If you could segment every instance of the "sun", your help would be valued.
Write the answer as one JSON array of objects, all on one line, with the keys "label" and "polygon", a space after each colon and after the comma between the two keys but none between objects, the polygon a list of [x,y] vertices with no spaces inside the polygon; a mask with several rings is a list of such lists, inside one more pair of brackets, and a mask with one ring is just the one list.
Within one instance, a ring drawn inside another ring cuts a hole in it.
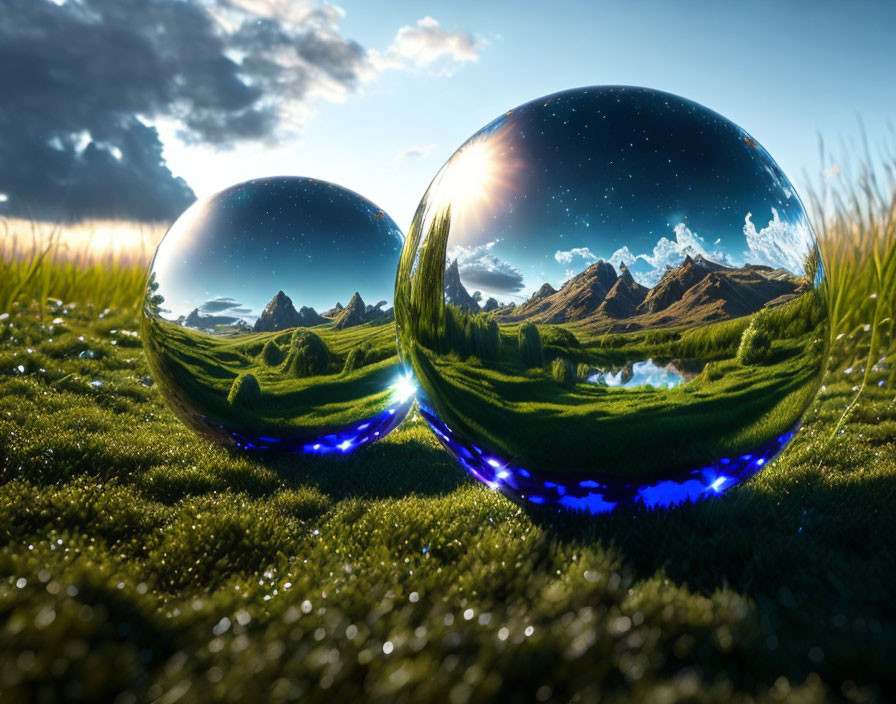
[{"label": "sun", "polygon": [[488,201],[494,184],[497,169],[494,149],[488,140],[479,140],[466,145],[453,156],[444,169],[437,182],[437,198],[450,201],[452,211],[456,213],[477,208]]},{"label": "sun", "polygon": [[452,230],[458,225],[481,220],[485,213],[504,201],[512,187],[520,165],[508,138],[508,131],[499,129],[472,139],[459,149],[445,165],[434,180],[430,193],[430,202],[436,212],[450,207],[452,224]]}]

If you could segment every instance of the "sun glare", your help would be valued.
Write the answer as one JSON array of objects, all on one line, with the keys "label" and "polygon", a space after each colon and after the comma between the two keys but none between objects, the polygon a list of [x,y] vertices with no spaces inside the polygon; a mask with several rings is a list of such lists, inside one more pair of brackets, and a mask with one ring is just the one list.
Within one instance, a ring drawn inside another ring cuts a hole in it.
[{"label": "sun glare", "polygon": [[11,218],[3,221],[3,227],[0,231],[0,256],[7,258],[30,257],[44,251],[54,260],[86,263],[105,260],[146,265],[165,231],[165,225],[161,223],[147,223],[124,221],[96,220],[65,224]]},{"label": "sun glare", "polygon": [[478,220],[486,209],[505,199],[518,163],[514,156],[505,130],[499,130],[474,139],[460,149],[447,163],[437,177],[432,189],[432,201],[438,210],[451,206],[452,225],[472,218]]},{"label": "sun glare", "polygon": [[495,177],[495,161],[493,151],[488,142],[484,140],[470,144],[457,153],[448,164],[438,185],[438,197],[448,199],[455,211],[474,207],[487,200]]}]

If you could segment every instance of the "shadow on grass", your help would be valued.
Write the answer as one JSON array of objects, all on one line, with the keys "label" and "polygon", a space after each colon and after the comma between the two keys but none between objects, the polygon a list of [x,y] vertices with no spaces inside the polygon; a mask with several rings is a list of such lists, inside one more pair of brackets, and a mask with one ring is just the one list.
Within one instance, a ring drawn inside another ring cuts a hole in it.
[{"label": "shadow on grass", "polygon": [[[887,626],[896,618],[892,587],[896,582],[896,512],[896,477],[858,473],[825,479],[817,456],[798,467],[771,467],[772,476],[737,488],[724,496],[665,510],[630,511],[598,516],[552,513],[536,507],[527,508],[528,517],[559,542],[585,548],[599,543],[612,548],[638,581],[660,575],[668,579],[670,587],[683,586],[707,596],[720,590],[731,590],[751,598],[767,641],[768,654],[792,681],[802,681],[814,671],[834,686],[843,681],[873,682],[884,689],[896,688],[896,677],[891,664],[896,655],[896,632]],[[890,672],[885,682],[880,673]]]},{"label": "shadow on grass", "polygon": [[291,487],[313,486],[337,501],[349,498],[368,498],[373,499],[402,498],[411,494],[431,497],[447,495],[463,485],[473,483],[473,479],[461,471],[454,460],[431,440],[425,441],[421,436],[430,432],[421,426],[410,430],[400,431],[386,442],[377,442],[345,455],[333,455],[325,457],[268,452],[246,455],[253,460],[263,464],[275,472]]},{"label": "shadow on grass", "polygon": [[[602,541],[611,544],[642,577],[661,571],[671,579],[705,593],[727,586],[740,590],[776,593],[782,584],[817,590],[821,581],[845,594],[859,590],[872,601],[883,594],[886,585],[896,583],[896,563],[880,559],[896,546],[896,516],[892,510],[896,495],[896,477],[863,478],[831,485],[808,469],[800,473],[799,483],[788,488],[756,487],[750,484],[735,488],[726,495],[664,510],[632,510],[597,516],[550,512],[534,507],[526,510],[532,520],[562,542],[588,544]],[[794,584],[794,579],[809,579],[802,585]],[[889,607],[896,616],[896,601]]]}]

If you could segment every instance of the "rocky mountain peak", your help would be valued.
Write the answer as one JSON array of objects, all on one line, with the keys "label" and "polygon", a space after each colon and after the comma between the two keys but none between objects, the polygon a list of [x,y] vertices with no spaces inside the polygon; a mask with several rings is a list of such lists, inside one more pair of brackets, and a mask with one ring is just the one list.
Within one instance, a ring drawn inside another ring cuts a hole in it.
[{"label": "rocky mountain peak", "polygon": [[479,312],[480,308],[479,304],[469,293],[463,285],[460,278],[458,263],[456,259],[450,263],[445,272],[444,285],[446,302],[456,305],[462,309],[472,312]]},{"label": "rocky mountain peak", "polygon": [[299,326],[300,322],[299,315],[290,299],[281,289],[265,307],[262,313],[257,320],[253,328],[255,332],[267,332],[278,331]]},{"label": "rocky mountain peak", "polygon": [[344,308],[340,302],[337,302],[334,307],[321,313],[322,316],[329,319],[335,319]]},{"label": "rocky mountain peak", "polygon": [[318,314],[314,308],[303,306],[298,310],[299,325],[305,327],[309,327],[328,322],[328,320],[322,316]]},{"label": "rocky mountain peak", "polygon": [[676,301],[680,300],[686,291],[701,281],[707,274],[709,269],[698,265],[688,254],[679,267],[667,269],[655,286],[648,293],[640,308],[641,312],[651,314],[661,311]]},{"label": "rocky mountain peak", "polygon": [[346,305],[342,312],[357,310],[366,310],[366,305],[363,300],[358,291],[356,291],[352,296],[349,301],[350,302]]},{"label": "rocky mountain peak", "polygon": [[614,268],[608,262],[598,261],[568,281],[556,292],[546,283],[539,292],[547,294],[540,298],[538,293],[516,309],[499,309],[496,314],[504,320],[549,323],[582,321],[629,330],[671,325],[699,323],[745,315],[756,311],[767,305],[777,305],[802,292],[799,280],[786,272],[780,273],[769,268],[749,265],[737,268],[718,263],[699,254],[684,257],[679,266],[667,268],[660,280],[651,288],[641,285],[634,277],[628,265],[620,263],[618,277]]},{"label": "rocky mountain peak", "polygon": [[362,324],[367,321],[367,307],[357,290],[353,295],[348,304],[340,313],[336,320],[334,328],[338,330]]},{"label": "rocky mountain peak", "polygon": [[731,268],[706,258],[702,254],[698,254],[692,260],[695,265],[700,267],[709,271],[717,271]]},{"label": "rocky mountain peak", "polygon": [[548,283],[544,283],[532,297],[532,299],[541,299],[557,293],[556,289]]},{"label": "rocky mountain peak", "polygon": [[589,298],[602,300],[614,285],[618,277],[615,268],[608,262],[599,260],[571,279],[561,288],[560,293],[587,289],[589,293]]},{"label": "rocky mountain peak", "polygon": [[610,263],[599,260],[566,282],[558,291],[546,283],[528,301],[513,312],[513,317],[532,318],[540,322],[549,322],[556,323],[583,319],[596,312],[602,302],[617,281],[616,271]]},{"label": "rocky mountain peak", "polygon": [[565,289],[568,285],[580,285],[583,281],[595,282],[607,292],[612,287],[618,277],[613,265],[603,260],[598,260],[579,274],[568,281],[561,290]]},{"label": "rocky mountain peak", "polygon": [[625,282],[625,285],[629,287],[635,283],[634,279],[630,271],[624,262],[620,262],[619,274],[619,278]]},{"label": "rocky mountain peak", "polygon": [[636,282],[632,275],[624,263],[621,263],[619,276],[599,307],[598,312],[611,318],[627,318],[634,315],[638,307],[644,300],[648,293],[648,288]]},{"label": "rocky mountain peak", "polygon": [[341,308],[335,319],[334,329],[339,330],[375,321],[385,322],[392,319],[393,312],[391,308],[384,311],[383,307],[387,304],[387,300],[382,300],[373,305],[366,305],[359,292],[355,292],[347,306]]}]

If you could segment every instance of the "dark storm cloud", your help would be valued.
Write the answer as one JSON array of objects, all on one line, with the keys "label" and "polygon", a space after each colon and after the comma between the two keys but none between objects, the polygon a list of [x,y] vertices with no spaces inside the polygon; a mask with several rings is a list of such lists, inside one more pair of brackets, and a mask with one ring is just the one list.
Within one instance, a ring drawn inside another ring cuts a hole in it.
[{"label": "dark storm cloud", "polygon": [[524,286],[521,273],[511,269],[492,269],[473,265],[460,270],[461,277],[465,285],[483,288],[489,291],[512,293],[522,290]]},{"label": "dark storm cloud", "polygon": [[167,117],[182,125],[182,138],[225,146],[246,139],[274,139],[287,111],[294,125],[303,118],[302,103],[316,92],[348,90],[356,85],[364,59],[364,49],[333,32],[325,17],[308,13],[306,27],[257,16],[230,3],[220,2],[214,15],[206,5],[180,0],[71,0],[59,6],[46,0],[4,0],[0,20],[0,188],[10,199],[0,205],[5,213],[43,217],[126,216],[142,219],[173,219],[194,199],[191,189],[165,167],[158,132],[144,120]]},{"label": "dark storm cloud", "polygon": [[457,262],[460,275],[463,283],[468,286],[479,287],[497,293],[516,293],[524,288],[523,277],[522,273],[510,264],[495,255],[492,251],[501,240],[495,240],[476,247],[455,246],[448,251],[448,260]]},{"label": "dark storm cloud", "polygon": [[201,311],[210,313],[215,312],[219,312],[227,310],[232,310],[235,312],[241,309],[242,304],[238,301],[232,298],[216,298],[205,302],[199,307]]}]

